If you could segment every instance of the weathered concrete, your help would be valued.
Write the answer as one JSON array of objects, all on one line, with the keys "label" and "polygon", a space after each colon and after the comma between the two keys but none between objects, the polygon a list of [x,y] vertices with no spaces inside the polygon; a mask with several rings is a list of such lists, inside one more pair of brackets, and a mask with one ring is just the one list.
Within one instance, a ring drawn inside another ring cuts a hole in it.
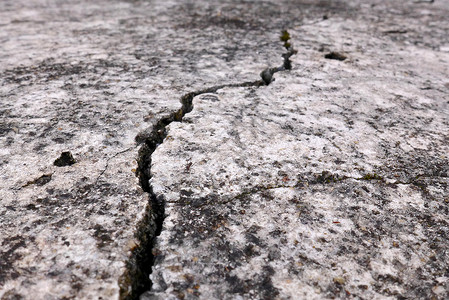
[{"label": "weathered concrete", "polygon": [[[281,61],[278,28],[256,26],[263,7],[230,3],[221,4],[208,2],[186,3],[182,1],[14,1],[0,3],[1,146],[0,214],[1,222],[0,297],[7,299],[21,296],[49,298],[78,297],[115,297],[119,292],[118,280],[125,272],[130,253],[141,242],[135,236],[138,222],[142,217],[148,204],[148,195],[142,191],[135,176],[138,145],[134,142],[137,134],[141,143],[159,119],[180,107],[179,98],[185,93],[207,86],[258,79],[258,73],[267,66]],[[66,150],[73,154],[76,164],[56,167],[53,162]],[[122,294],[127,295],[130,278],[122,281]],[[146,231],[155,231],[148,219]],[[248,16],[240,15],[240,10],[246,10]]]},{"label": "weathered concrete", "polygon": [[154,251],[157,257],[151,277],[155,286],[141,299],[194,299],[274,299],[373,298],[444,299],[449,298],[449,223],[448,135],[449,129],[449,53],[446,48],[448,27],[448,6],[422,7],[402,3],[395,7],[361,6],[354,17],[341,18],[337,16],[309,26],[292,27],[290,32],[298,52],[292,59],[292,72],[276,74],[276,80],[267,87],[229,88],[196,97],[193,102],[194,109],[179,123],[170,124],[167,138],[153,155],[151,183],[157,196],[166,203],[164,226]]},{"label": "weathered concrete", "polygon": [[[142,298],[290,298],[372,297],[447,298],[448,258],[448,79],[449,63],[448,2],[384,4],[384,0],[365,3],[290,1],[261,2],[177,1],[1,1],[0,6],[1,147],[0,180],[0,298],[104,298],[135,297],[150,284],[144,280],[151,270],[151,238],[158,229],[156,207],[166,201],[164,225],[157,246],[152,289]],[[266,87],[257,83],[261,70],[281,65],[284,48],[278,37],[287,28],[297,51],[291,72],[276,72],[276,80]],[[181,116],[179,98],[226,84],[236,85],[194,98],[194,110],[180,122],[170,123],[168,135],[151,158],[152,150],[165,135],[164,125]],[[253,87],[235,87],[246,82],[254,82]],[[143,191],[134,173],[140,175]]]}]

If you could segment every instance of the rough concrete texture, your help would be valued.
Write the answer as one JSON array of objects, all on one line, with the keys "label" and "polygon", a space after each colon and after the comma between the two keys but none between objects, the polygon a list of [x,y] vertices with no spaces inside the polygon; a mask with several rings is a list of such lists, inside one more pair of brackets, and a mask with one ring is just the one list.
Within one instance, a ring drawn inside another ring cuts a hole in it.
[{"label": "rough concrete texture", "polygon": [[[43,1],[1,1],[0,5],[0,112],[0,299],[131,298],[150,288],[141,298],[233,298],[433,298],[448,298],[448,178],[449,4],[446,0],[429,3],[374,1],[331,2],[325,1]],[[283,46],[278,37],[283,29],[287,29],[298,52],[292,59],[293,70],[275,73],[276,80],[268,86],[230,87],[194,97],[194,108],[182,121],[169,124],[166,138],[163,126],[171,122],[183,96],[218,86],[256,82],[262,69],[282,65]],[[154,251],[153,287],[143,279],[151,272],[151,241],[160,221],[151,208],[165,203],[166,217]],[[151,151],[138,151],[142,144],[156,146],[160,137],[165,139],[150,159]],[[73,154],[74,164],[69,155],[54,164],[64,151]]]},{"label": "rough concrete texture", "polygon": [[[278,29],[255,26],[252,22],[263,22],[260,6],[227,3],[168,1],[11,1],[0,2],[0,78],[1,82],[0,175],[0,224],[0,297],[6,298],[40,296],[47,299],[70,297],[85,298],[100,297],[107,298],[116,297],[119,292],[118,280],[124,274],[131,250],[141,242],[134,236],[148,204],[148,195],[142,191],[135,176],[138,145],[135,141],[137,135],[141,143],[159,120],[179,108],[181,95],[202,87],[258,79],[258,73],[268,65],[280,63],[282,46],[278,41]],[[54,161],[68,150],[77,163],[67,166],[55,166]],[[129,281],[125,278],[121,285],[123,297],[129,294]],[[148,226],[150,235],[154,226]],[[246,16],[239,13],[247,10]]]},{"label": "rough concrete texture", "polygon": [[[289,31],[299,52],[292,59],[293,71],[275,74],[276,80],[267,87],[228,88],[195,97],[193,111],[185,116],[182,123],[171,123],[164,143],[153,154],[151,183],[157,196],[166,202],[166,218],[154,252],[157,256],[152,275],[153,287],[142,299],[321,299],[325,298],[400,299],[447,299],[449,295],[448,159],[449,101],[448,2],[441,1],[438,6],[417,6],[413,3],[360,5],[354,15],[343,18],[336,16],[310,26],[292,26]],[[324,57],[333,51],[342,55],[331,55],[332,60]]]}]

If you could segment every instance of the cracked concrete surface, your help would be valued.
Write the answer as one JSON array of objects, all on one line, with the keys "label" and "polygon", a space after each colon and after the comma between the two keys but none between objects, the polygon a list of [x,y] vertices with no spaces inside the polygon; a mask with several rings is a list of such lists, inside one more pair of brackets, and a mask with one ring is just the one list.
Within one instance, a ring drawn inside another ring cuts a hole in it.
[{"label": "cracked concrete surface", "polygon": [[[0,92],[1,98],[0,159],[0,295],[2,299],[39,298],[136,298],[146,290],[141,299],[179,299],[398,298],[444,299],[448,297],[448,176],[449,6],[448,1],[391,3],[382,0],[341,2],[315,1],[75,1],[30,1],[3,1],[0,5]],[[180,107],[179,99],[184,95],[222,85],[233,85],[194,97],[193,111],[167,126],[167,135],[152,157],[138,154],[142,143],[151,141],[161,120],[169,119]],[[240,87],[241,83],[258,81],[261,70],[282,65],[285,50],[278,36],[286,28],[298,53],[292,57],[292,71],[275,73],[276,80],[268,86]],[[140,280],[151,272],[151,260],[136,268],[134,257],[149,253],[158,220],[151,210],[159,203],[165,205],[165,219],[153,253],[156,258],[151,276],[153,286]],[[52,164],[65,151],[72,153],[75,163],[59,167]],[[149,181],[150,194],[143,191],[134,172],[147,174]],[[325,59],[325,55],[334,52],[346,56],[345,60]]]},{"label": "cracked concrete surface", "polygon": [[[239,15],[243,4],[203,2],[193,3],[161,1],[157,2],[139,1],[1,1],[1,117],[1,221],[2,253],[0,282],[2,298],[27,297],[38,294],[48,298],[79,297],[116,297],[119,293],[118,279],[124,274],[130,253],[139,242],[135,236],[137,224],[144,214],[149,196],[142,191],[133,172],[137,169],[138,146],[134,137],[150,132],[159,119],[178,109],[180,96],[205,86],[259,79],[257,74],[265,67],[283,62],[279,56],[278,29],[253,26],[251,22],[260,21],[258,10],[264,7],[246,6],[248,15]],[[52,164],[64,151],[70,151],[77,163],[70,166],[57,167]],[[121,285],[123,298],[131,292],[126,281]],[[48,180],[39,180],[44,174]],[[43,184],[27,184],[34,181]]]},{"label": "cracked concrete surface", "polygon": [[[194,98],[194,109],[179,123],[170,124],[167,138],[153,155],[151,184],[155,194],[166,202],[164,225],[155,249],[156,259],[152,274],[153,288],[141,299],[240,299],[404,298],[411,299],[444,299],[449,296],[448,273],[448,147],[449,118],[447,73],[449,69],[449,56],[440,43],[445,41],[442,32],[447,32],[447,25],[437,22],[436,13],[415,12],[408,6],[382,7],[362,7],[356,17],[323,21],[315,25],[293,27],[290,31],[299,53],[292,58],[293,71],[277,74],[276,81],[265,87],[224,89]],[[375,9],[400,15],[395,21],[407,27],[404,31],[411,32],[408,40],[391,37],[387,22],[367,23]],[[411,33],[424,25],[428,14],[432,14],[434,26],[442,26],[419,37]],[[326,59],[326,53],[344,51],[345,60]],[[416,18],[407,23],[412,12]]]}]

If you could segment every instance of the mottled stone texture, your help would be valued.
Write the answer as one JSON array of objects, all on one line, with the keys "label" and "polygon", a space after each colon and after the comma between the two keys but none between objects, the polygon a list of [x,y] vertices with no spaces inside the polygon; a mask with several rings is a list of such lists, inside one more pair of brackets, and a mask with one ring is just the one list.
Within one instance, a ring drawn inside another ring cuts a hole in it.
[{"label": "mottled stone texture", "polygon": [[[1,0],[0,5],[0,299],[111,299],[136,297],[147,288],[141,299],[268,299],[377,298],[448,299],[448,239],[449,25],[449,3],[445,0],[428,3],[380,1],[124,1]],[[139,170],[137,162],[149,158],[138,154],[139,142],[149,141],[158,121],[179,109],[181,96],[215,86],[259,80],[263,69],[282,65],[285,42],[278,39],[286,28],[298,53],[291,58],[293,70],[276,73],[270,86],[226,88],[194,98],[194,111],[168,126],[167,137],[152,156],[151,169]],[[156,226],[150,198],[165,202],[166,219],[154,250],[156,257],[152,275],[153,287],[140,279],[151,272],[150,262],[136,266],[135,253],[151,253],[151,245],[143,244],[155,234]],[[150,171],[153,195],[143,191],[134,173]]]},{"label": "mottled stone texture", "polygon": [[298,54],[292,58],[292,71],[275,74],[276,80],[267,87],[251,88],[230,88],[195,97],[193,111],[185,116],[183,122],[170,124],[167,138],[153,155],[151,183],[157,196],[166,201],[166,218],[154,252],[158,256],[152,273],[153,287],[142,299],[321,299],[325,298],[400,299],[447,299],[449,295],[449,221],[448,137],[449,127],[449,93],[448,4],[441,1],[433,6],[412,3],[384,4],[379,0],[376,5],[359,5],[353,14],[342,17],[334,15],[314,24],[293,26],[289,30]]},{"label": "mottled stone texture", "polygon": [[[258,73],[268,65],[280,63],[282,46],[278,43],[278,25],[258,26],[266,17],[261,12],[268,7],[275,9],[280,5],[273,3],[260,5],[228,2],[198,1],[194,4],[183,1],[82,1],[5,0],[0,2],[0,250],[0,298],[9,299],[38,297],[47,299],[76,298],[117,298],[119,291],[118,279],[125,273],[126,262],[139,241],[135,235],[148,203],[148,195],[142,191],[135,176],[138,147],[134,140],[137,135],[145,136],[159,119],[180,107],[179,99],[184,93],[208,86],[258,79]],[[128,295],[130,278],[122,281],[122,295]],[[147,221],[150,233],[153,226],[151,218]]]}]

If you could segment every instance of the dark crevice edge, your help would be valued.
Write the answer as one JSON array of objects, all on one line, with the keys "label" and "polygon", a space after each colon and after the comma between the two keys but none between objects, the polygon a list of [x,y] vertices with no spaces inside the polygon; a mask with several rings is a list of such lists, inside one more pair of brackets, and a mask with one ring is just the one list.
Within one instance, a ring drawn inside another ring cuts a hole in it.
[{"label": "dark crevice edge", "polygon": [[155,244],[157,236],[160,235],[165,217],[165,203],[163,197],[157,197],[150,184],[151,174],[151,156],[158,146],[162,144],[167,135],[167,126],[173,122],[181,122],[184,116],[193,110],[193,100],[196,96],[207,93],[213,93],[220,89],[226,88],[249,87],[259,87],[268,85],[274,81],[273,75],[277,72],[288,70],[292,68],[290,57],[298,52],[286,41],[281,37],[281,41],[284,41],[284,46],[288,52],[282,54],[283,60],[283,66],[265,69],[260,75],[262,79],[248,82],[227,84],[214,86],[200,90],[187,93],[181,97],[180,101],[182,105],[181,108],[167,116],[160,119],[153,127],[151,133],[145,132],[137,135],[135,139],[137,143],[142,145],[138,152],[138,167],[136,173],[139,179],[139,183],[142,188],[149,196],[149,205],[146,206],[144,216],[138,223],[135,237],[138,241],[138,245],[133,249],[130,257],[126,264],[126,270],[119,279],[119,284],[120,292],[119,299],[138,299],[140,295],[146,291],[151,290],[152,283],[149,277],[151,273],[155,258],[152,250]]}]

